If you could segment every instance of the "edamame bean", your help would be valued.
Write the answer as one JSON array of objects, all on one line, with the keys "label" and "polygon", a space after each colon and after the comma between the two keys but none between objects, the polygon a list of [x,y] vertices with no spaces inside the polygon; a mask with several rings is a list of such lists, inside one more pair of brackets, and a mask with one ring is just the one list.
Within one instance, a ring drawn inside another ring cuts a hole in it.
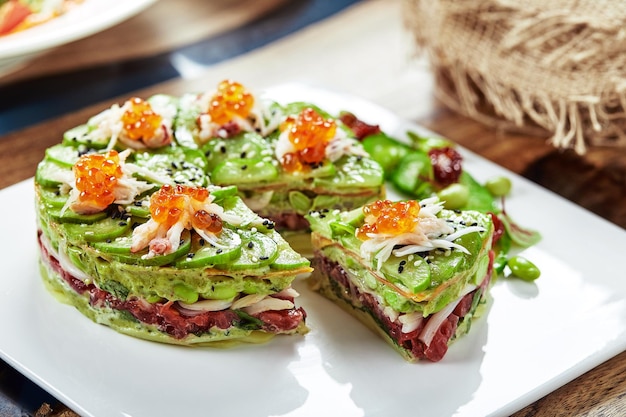
[{"label": "edamame bean", "polygon": [[199,297],[198,293],[184,284],[180,283],[174,286],[173,291],[175,296],[182,301],[188,304],[191,304],[197,302]]},{"label": "edamame bean", "polygon": [[438,193],[438,198],[442,201],[445,208],[448,209],[458,209],[466,205],[469,199],[469,188],[463,184],[458,183],[454,183],[445,188]]},{"label": "edamame bean", "polygon": [[507,177],[503,176],[496,176],[486,181],[485,186],[491,194],[497,197],[503,196],[507,195],[510,191],[512,186],[511,180]]},{"label": "edamame bean", "polygon": [[539,268],[527,259],[521,256],[513,256],[506,262],[511,271],[512,275],[523,280],[528,281],[533,281],[540,277],[540,272]]},{"label": "edamame bean", "polygon": [[219,299],[223,300],[230,299],[234,298],[237,294],[237,290],[227,285],[221,285],[213,287],[213,291],[205,294],[203,292],[203,298],[210,299]]}]

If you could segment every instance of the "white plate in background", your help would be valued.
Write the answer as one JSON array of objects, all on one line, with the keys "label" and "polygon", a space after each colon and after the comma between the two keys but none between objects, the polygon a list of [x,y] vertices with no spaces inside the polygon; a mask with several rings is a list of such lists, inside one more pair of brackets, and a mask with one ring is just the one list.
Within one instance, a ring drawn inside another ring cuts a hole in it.
[{"label": "white plate in background", "polygon": [[0,75],[16,70],[27,61],[37,55],[49,49],[93,34],[113,26],[142,11],[157,0],[84,0],[84,2],[66,13],[39,25],[11,34],[0,36]]}]

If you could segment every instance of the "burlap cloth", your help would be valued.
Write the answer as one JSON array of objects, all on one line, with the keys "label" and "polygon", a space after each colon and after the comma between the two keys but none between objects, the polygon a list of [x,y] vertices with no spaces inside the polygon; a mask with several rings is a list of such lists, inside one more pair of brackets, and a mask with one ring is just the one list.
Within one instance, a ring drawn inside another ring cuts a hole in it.
[{"label": "burlap cloth", "polygon": [[406,25],[414,35],[419,49],[427,54],[435,75],[437,96],[448,106],[481,122],[500,127],[545,131],[554,147],[571,148],[582,155],[589,145],[626,146],[626,0],[404,0]]}]

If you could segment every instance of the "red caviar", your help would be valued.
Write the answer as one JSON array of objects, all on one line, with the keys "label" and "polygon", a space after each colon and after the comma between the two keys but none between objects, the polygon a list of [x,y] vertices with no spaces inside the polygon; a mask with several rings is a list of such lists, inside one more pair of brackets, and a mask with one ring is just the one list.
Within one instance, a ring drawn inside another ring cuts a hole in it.
[{"label": "red caviar", "polygon": [[417,217],[420,211],[420,207],[418,201],[393,202],[389,200],[379,200],[365,206],[363,209],[365,216],[365,224],[357,230],[357,237],[362,240],[369,240],[368,233],[379,233],[396,235],[413,231],[415,227]]},{"label": "red caviar", "polygon": [[334,120],[330,119],[325,119],[312,108],[306,108],[299,114],[297,118],[289,117],[280,127],[281,132],[288,131],[288,137],[296,152],[287,153],[282,157],[281,162],[286,170],[290,172],[305,170],[305,166],[312,166],[322,163],[325,158],[325,152],[327,144],[335,137],[336,131],[336,124]]},{"label": "red caviar", "polygon": [[198,228],[214,234],[221,232],[222,228],[222,221],[220,217],[214,213],[209,213],[204,210],[198,210],[194,215],[192,220],[192,224]]},{"label": "red caviar", "polygon": [[154,112],[150,104],[139,97],[134,97],[129,100],[131,104],[130,109],[125,111],[122,117],[122,121],[127,137],[132,140],[145,140],[153,137],[157,129],[162,125],[163,117]]},{"label": "red caviar", "polygon": [[79,201],[99,210],[103,210],[115,201],[114,190],[117,184],[118,180],[123,174],[120,165],[119,157],[117,151],[112,150],[104,154],[87,154],[82,156],[73,167],[76,189],[80,192],[78,197]]},{"label": "red caviar", "polygon": [[[174,224],[179,221],[185,210],[188,210],[189,198],[201,203],[205,201],[209,196],[209,192],[206,188],[181,185],[172,186],[170,185],[164,185],[160,190],[151,196],[150,203],[150,210],[153,220],[169,228]],[[205,210],[200,210],[195,212],[191,220],[193,226],[216,234],[222,230],[222,220],[215,214],[206,212]]]},{"label": "red caviar", "polygon": [[251,93],[245,89],[243,85],[237,82],[230,80],[226,80],[219,83],[217,93],[213,96],[209,105],[208,113],[214,123],[223,125],[233,120],[234,117],[246,118],[249,114],[254,104],[254,99]]}]

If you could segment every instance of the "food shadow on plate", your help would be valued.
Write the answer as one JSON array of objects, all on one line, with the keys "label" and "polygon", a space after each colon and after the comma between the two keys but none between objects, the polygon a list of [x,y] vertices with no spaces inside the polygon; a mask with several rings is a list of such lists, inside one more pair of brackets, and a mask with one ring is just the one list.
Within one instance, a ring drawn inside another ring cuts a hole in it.
[{"label": "food shadow on plate", "polygon": [[[307,337],[307,343],[319,349],[319,360],[327,377],[336,385],[348,390],[349,399],[344,401],[352,404],[350,411],[341,415],[386,416],[406,412],[407,401],[410,397],[411,411],[423,415],[452,415],[470,401],[482,382],[480,369],[484,358],[488,335],[487,316],[494,300],[490,297],[482,317],[474,319],[470,332],[456,340],[450,347],[445,357],[439,362],[419,361],[415,363],[406,362],[399,354],[380,337],[342,309],[322,296],[306,288],[298,289],[301,294],[308,290],[304,303],[310,313],[308,319],[311,332]],[[444,392],[454,392],[453,396],[442,397]]]}]

